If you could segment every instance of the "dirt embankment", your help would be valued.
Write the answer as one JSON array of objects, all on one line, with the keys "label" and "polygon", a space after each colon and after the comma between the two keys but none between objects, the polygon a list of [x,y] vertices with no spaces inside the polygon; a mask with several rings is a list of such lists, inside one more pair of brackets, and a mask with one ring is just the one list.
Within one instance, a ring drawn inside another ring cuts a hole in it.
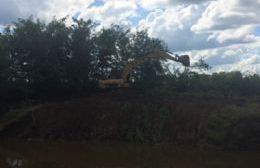
[{"label": "dirt embankment", "polygon": [[[246,139],[241,138],[241,133],[246,134],[248,128],[252,129],[250,123],[253,121],[258,122],[260,114],[259,110],[248,114],[243,111],[255,111],[255,109],[259,109],[256,102],[247,98],[229,98],[209,96],[187,95],[176,96],[171,98],[164,99],[156,97],[149,97],[134,93],[112,92],[102,93],[85,98],[61,102],[55,102],[42,104],[39,108],[35,108],[29,112],[18,121],[11,123],[0,132],[2,138],[28,139],[75,140],[104,140],[121,141],[144,142],[164,142],[178,144],[187,144],[198,145],[211,143],[218,145],[226,145],[232,147],[246,147],[254,145],[260,141],[260,135],[252,135],[252,140],[245,142]],[[229,136],[236,136],[234,130],[238,131],[241,143]],[[259,125],[255,125],[254,128],[257,133],[260,129]],[[247,118],[248,122],[240,120],[242,115]],[[244,142],[249,145],[243,146]],[[255,132],[250,133],[255,134]]]}]

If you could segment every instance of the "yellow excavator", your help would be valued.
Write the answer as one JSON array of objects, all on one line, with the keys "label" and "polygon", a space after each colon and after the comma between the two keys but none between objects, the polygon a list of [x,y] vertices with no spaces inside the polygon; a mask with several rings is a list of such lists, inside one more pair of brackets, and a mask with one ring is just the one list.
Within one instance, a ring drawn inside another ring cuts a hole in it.
[{"label": "yellow excavator", "polygon": [[[124,67],[122,71],[121,76],[119,79],[112,79],[100,80],[98,81],[99,85],[99,88],[104,89],[113,87],[120,88],[129,87],[128,78],[129,75],[132,69],[147,61],[151,59],[158,59],[165,60],[167,59],[182,63],[182,65],[184,65],[186,67],[190,66],[190,59],[188,55],[181,55],[181,56],[170,53],[170,52],[163,51],[159,49],[153,49],[155,50],[146,56],[140,59],[137,59],[129,61]],[[173,58],[172,54],[173,55],[175,56]]]}]

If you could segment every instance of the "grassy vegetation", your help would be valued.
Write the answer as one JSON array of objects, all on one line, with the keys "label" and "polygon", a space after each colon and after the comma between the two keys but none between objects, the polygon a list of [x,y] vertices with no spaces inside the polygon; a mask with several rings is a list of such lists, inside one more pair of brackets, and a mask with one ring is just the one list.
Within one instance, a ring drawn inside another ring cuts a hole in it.
[{"label": "grassy vegetation", "polygon": [[[21,139],[77,140],[100,141],[121,141],[143,143],[169,143],[180,146],[185,145],[199,147],[211,145],[229,149],[259,149],[260,135],[260,106],[257,99],[245,97],[233,97],[207,96],[199,94],[179,94],[171,98],[163,99],[159,99],[134,92],[117,91],[115,92],[102,93],[82,99],[78,99],[57,103],[48,103],[38,106],[16,110],[5,117],[5,122],[1,122],[1,130],[5,129],[2,133],[2,137],[11,137]],[[31,119],[24,122],[26,115]],[[33,120],[31,116],[33,110],[35,119]],[[11,123],[16,123],[15,127],[10,127]]]},{"label": "grassy vegetation", "polygon": [[251,148],[259,148],[260,146],[259,141],[260,143],[260,104],[256,102],[250,103],[241,106],[235,105],[231,105],[223,108],[214,113],[209,116],[207,132],[207,138],[209,142],[215,144],[224,146],[228,148],[240,148],[244,149]]},{"label": "grassy vegetation", "polygon": [[21,121],[25,116],[32,115],[32,112],[41,107],[39,106],[41,105],[34,105],[36,106],[31,106],[27,107],[19,108],[11,110],[3,115],[1,116],[0,121],[0,132],[5,130],[6,128],[12,124],[16,123]]}]

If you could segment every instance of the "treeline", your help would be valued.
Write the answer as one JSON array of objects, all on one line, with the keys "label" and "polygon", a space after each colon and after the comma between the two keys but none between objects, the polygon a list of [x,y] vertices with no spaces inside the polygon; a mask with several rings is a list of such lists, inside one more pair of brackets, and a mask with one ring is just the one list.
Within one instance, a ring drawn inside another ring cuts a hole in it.
[{"label": "treeline", "polygon": [[209,74],[202,74],[190,71],[186,71],[181,73],[179,72],[169,75],[163,76],[161,81],[155,81],[155,86],[164,86],[160,88],[160,92],[163,91],[167,94],[178,93],[195,93],[212,95],[235,96],[256,96],[260,95],[260,77],[258,74],[248,75],[244,75],[238,71],[228,72],[224,72]]},{"label": "treeline", "polygon": [[[149,37],[146,31],[131,32],[129,28],[123,26],[113,25],[107,28],[98,29],[96,24],[90,20],[86,21],[74,19],[71,26],[65,25],[66,19],[54,20],[47,24],[39,20],[35,21],[31,18],[27,19],[20,19],[11,26],[7,27],[0,36],[0,85],[1,101],[14,101],[18,100],[59,97],[70,94],[77,95],[85,95],[94,91],[98,79],[118,78],[122,67],[127,63],[129,59],[134,59],[142,57],[149,54],[155,47],[166,50],[166,47],[162,41]],[[150,79],[165,72],[161,63],[157,60],[151,60],[135,70],[133,78],[138,79]]]},{"label": "treeline", "polygon": [[[20,19],[10,26],[7,26],[0,36],[0,98],[1,104],[6,104],[16,102],[23,100],[60,98],[72,95],[74,96],[87,95],[96,91],[97,85],[97,81],[101,79],[118,78],[123,67],[131,59],[137,59],[145,56],[155,48],[159,48],[167,51],[167,45],[158,39],[151,38],[145,30],[133,32],[127,27],[115,25],[108,27],[101,28],[94,22],[90,20],[73,20],[73,24],[69,26],[65,24],[66,19],[56,20],[46,23],[31,18],[27,19]],[[150,92],[171,95],[175,93],[186,92],[198,92],[229,95],[259,95],[260,89],[260,79],[259,75],[243,76],[240,72],[222,73],[216,73],[211,75],[201,74],[192,71],[191,68],[184,71],[171,71],[159,60],[150,60],[133,70],[131,74],[132,87],[142,92]],[[203,64],[197,64],[197,68],[208,67]]]}]

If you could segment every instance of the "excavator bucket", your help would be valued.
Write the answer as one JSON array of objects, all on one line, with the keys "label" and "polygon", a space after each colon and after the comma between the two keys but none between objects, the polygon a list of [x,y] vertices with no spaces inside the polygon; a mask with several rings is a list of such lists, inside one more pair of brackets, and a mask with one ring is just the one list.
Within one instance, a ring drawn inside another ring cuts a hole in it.
[{"label": "excavator bucket", "polygon": [[178,60],[180,62],[185,66],[188,66],[186,67],[190,66],[190,59],[188,55],[183,55],[179,57]]}]

